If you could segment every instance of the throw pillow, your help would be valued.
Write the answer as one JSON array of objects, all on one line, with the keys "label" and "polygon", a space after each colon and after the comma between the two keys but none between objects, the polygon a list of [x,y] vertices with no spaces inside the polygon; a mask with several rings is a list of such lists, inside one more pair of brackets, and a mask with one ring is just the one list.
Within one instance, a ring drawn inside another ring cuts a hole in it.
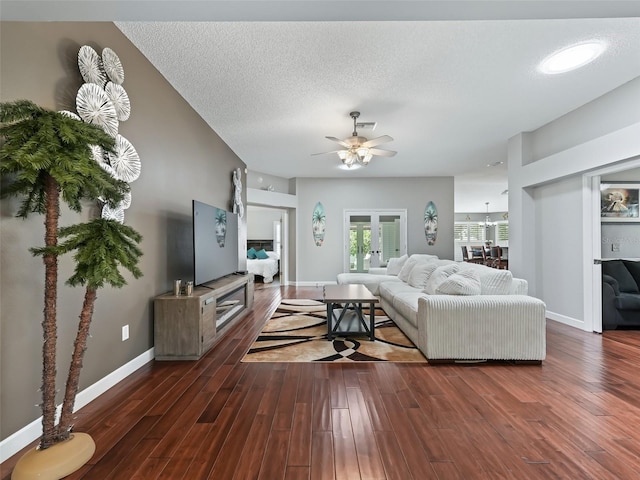
[{"label": "throw pillow", "polygon": [[409,275],[414,266],[418,263],[418,259],[416,257],[415,259],[410,257],[405,262],[398,274],[398,278],[402,281],[406,283],[408,280]]},{"label": "throw pillow", "polygon": [[411,271],[407,283],[411,286],[423,290],[426,286],[428,280],[436,269],[441,266],[455,262],[444,260],[431,260],[433,261],[419,262]]},{"label": "throw pillow", "polygon": [[251,259],[255,259],[256,257],[256,251],[252,246],[251,248],[247,250],[247,258]]},{"label": "throw pillow", "polygon": [[264,249],[257,251],[256,254],[255,253],[257,259],[266,259],[270,257],[268,256],[267,252]]},{"label": "throw pillow", "polygon": [[462,270],[448,277],[437,287],[436,292],[438,294],[455,295],[481,295],[481,287],[480,280],[477,274],[471,270]]},{"label": "throw pillow", "polygon": [[453,264],[444,265],[437,267],[433,272],[427,281],[424,292],[431,295],[435,295],[438,288],[447,278],[456,273],[460,270],[460,266],[456,263],[451,263]]},{"label": "throw pillow", "polygon": [[412,254],[410,258],[414,258],[423,261],[437,260],[438,256],[437,255],[425,254]]},{"label": "throw pillow", "polygon": [[402,256],[397,258],[392,258],[388,260],[387,267],[387,275],[398,275],[408,258],[406,254]]},{"label": "throw pillow", "polygon": [[512,271],[492,268],[482,265],[465,262],[461,262],[461,270],[471,270],[479,277],[481,286],[481,295],[506,295],[511,294],[511,288],[513,277],[511,272]]}]

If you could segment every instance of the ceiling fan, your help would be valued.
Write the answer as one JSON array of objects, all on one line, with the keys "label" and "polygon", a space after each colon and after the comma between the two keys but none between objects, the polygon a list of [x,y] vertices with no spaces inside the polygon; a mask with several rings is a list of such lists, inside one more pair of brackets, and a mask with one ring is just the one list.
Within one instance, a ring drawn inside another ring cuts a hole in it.
[{"label": "ceiling fan", "polygon": [[392,137],[385,135],[369,140],[365,137],[359,136],[357,132],[357,120],[360,116],[360,112],[354,111],[349,113],[353,120],[354,128],[352,136],[342,140],[329,136],[324,137],[341,145],[344,149],[314,154],[312,155],[322,155],[330,153],[337,153],[343,164],[349,168],[356,164],[367,166],[370,162],[373,156],[381,156],[390,157],[394,156],[398,152],[376,148],[372,148],[381,144],[393,141]]}]

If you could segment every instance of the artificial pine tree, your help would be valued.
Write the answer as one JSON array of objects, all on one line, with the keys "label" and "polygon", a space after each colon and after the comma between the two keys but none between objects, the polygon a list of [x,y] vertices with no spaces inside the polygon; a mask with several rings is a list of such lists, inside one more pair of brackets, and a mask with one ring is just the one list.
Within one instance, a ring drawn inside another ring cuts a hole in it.
[{"label": "artificial pine tree", "polygon": [[[3,184],[2,196],[14,196],[22,199],[17,216],[26,218],[32,213],[45,214],[45,246],[31,250],[36,255],[42,255],[45,267],[45,289],[44,293],[42,398],[43,430],[39,448],[43,450],[69,437],[73,406],[97,289],[106,284],[124,286],[124,279],[117,271],[119,264],[131,271],[136,278],[141,274],[136,265],[141,252],[135,245],[142,238],[132,229],[114,221],[98,219],[85,224],[62,228],[60,233],[71,238],[62,245],[58,245],[60,198],[74,211],[81,212],[83,199],[100,200],[115,208],[129,188],[127,183],[115,179],[101,167],[92,156],[90,145],[100,146],[106,152],[112,151],[115,140],[98,127],[40,107],[29,101],[19,101],[0,104],[0,172]],[[75,273],[68,283],[87,285],[64,402],[65,421],[56,427],[55,422],[56,400],[56,351],[57,329],[56,306],[58,274],[58,256],[77,248]]]}]

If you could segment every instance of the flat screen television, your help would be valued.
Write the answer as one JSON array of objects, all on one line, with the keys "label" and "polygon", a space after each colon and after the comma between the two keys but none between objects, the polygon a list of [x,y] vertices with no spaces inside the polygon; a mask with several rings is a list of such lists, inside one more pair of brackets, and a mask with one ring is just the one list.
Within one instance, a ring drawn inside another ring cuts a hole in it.
[{"label": "flat screen television", "polygon": [[238,215],[199,201],[192,200],[194,271],[194,285],[202,285],[238,271]]}]

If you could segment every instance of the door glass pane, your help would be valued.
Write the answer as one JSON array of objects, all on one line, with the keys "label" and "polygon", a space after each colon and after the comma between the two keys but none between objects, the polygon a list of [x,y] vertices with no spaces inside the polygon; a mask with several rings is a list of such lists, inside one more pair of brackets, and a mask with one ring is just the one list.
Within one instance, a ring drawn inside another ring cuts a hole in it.
[{"label": "door glass pane", "polygon": [[371,216],[359,215],[350,218],[350,232],[349,247],[350,253],[349,272],[367,272],[370,266],[371,238]]},{"label": "door glass pane", "polygon": [[379,216],[378,249],[376,253],[378,257],[380,267],[386,267],[390,258],[396,258],[400,256],[400,222],[401,220],[399,215],[383,215]]}]

